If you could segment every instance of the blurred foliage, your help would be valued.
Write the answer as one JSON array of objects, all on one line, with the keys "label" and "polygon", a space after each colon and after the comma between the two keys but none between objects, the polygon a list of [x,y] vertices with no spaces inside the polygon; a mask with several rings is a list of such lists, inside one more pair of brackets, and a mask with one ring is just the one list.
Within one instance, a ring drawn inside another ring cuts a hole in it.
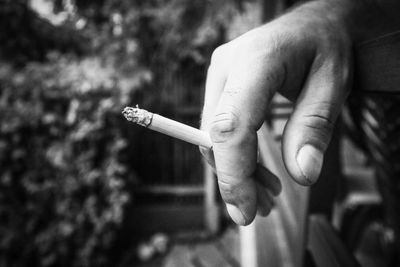
[{"label": "blurred foliage", "polygon": [[126,146],[126,141],[121,137],[120,112],[128,97],[112,69],[102,66],[98,58],[88,58],[79,61],[60,59],[42,65],[35,63],[29,64],[21,71],[3,67],[0,76],[1,91],[0,98],[0,187],[1,244],[0,251],[7,252],[6,258],[16,266],[52,266],[97,266],[107,262],[105,251],[113,244],[117,227],[123,221],[123,209],[130,197],[126,185],[133,180],[120,160],[120,153]]},{"label": "blurred foliage", "polygon": [[1,43],[0,57],[11,61],[17,65],[23,64],[32,60],[39,61],[45,60],[46,52],[52,50],[56,50],[64,52],[74,52],[81,55],[88,47],[85,41],[87,40],[82,32],[77,31],[66,23],[56,27],[49,21],[38,15],[28,4],[28,0],[0,0],[0,45]]},{"label": "blurred foliage", "polygon": [[128,128],[120,113],[123,107],[139,102],[149,107],[168,97],[177,75],[181,75],[202,87],[211,50],[223,40],[225,30],[238,6],[237,1],[135,0],[55,0],[0,0],[0,223],[0,266],[111,266],[118,266],[120,256],[126,261],[126,252],[115,247],[121,238],[130,239],[118,231],[125,226],[127,205],[133,197],[131,188],[139,181],[127,158],[135,151],[132,142],[132,127]]}]

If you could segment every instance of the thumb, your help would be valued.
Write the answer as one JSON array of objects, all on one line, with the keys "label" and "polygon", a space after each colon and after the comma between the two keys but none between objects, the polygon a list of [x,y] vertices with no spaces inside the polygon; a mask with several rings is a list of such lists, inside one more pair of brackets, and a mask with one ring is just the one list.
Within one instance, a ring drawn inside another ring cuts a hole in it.
[{"label": "thumb", "polygon": [[323,64],[317,68],[313,66],[302,90],[297,100],[294,111],[284,129],[282,146],[284,163],[288,171],[297,183],[304,185],[310,185],[318,180],[322,167],[324,155],[330,141],[335,122],[338,116],[348,94],[349,88],[348,79],[349,81],[350,65],[348,62],[341,62],[335,58],[332,60],[324,60]]}]

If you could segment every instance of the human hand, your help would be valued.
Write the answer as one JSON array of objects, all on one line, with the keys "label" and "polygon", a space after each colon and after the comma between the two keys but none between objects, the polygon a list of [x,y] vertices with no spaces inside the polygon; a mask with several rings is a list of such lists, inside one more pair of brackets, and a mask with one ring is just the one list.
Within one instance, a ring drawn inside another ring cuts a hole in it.
[{"label": "human hand", "polygon": [[257,164],[257,131],[264,121],[268,105],[275,92],[279,92],[291,100],[296,100],[296,105],[283,133],[282,148],[283,159],[288,172],[298,184],[311,185],[318,179],[322,166],[324,153],[330,141],[334,123],[348,94],[351,77],[351,42],[345,27],[333,17],[321,12],[316,12],[313,5],[305,5],[283,16],[272,22],[251,31],[228,43],[221,46],[214,51],[208,72],[202,122],[202,130],[209,131],[213,144],[213,150],[200,149],[202,153],[209,163],[215,167],[220,191],[232,219],[239,225],[247,225],[254,219],[257,209],[266,215],[272,207],[272,195],[279,193],[280,185],[269,171]]}]

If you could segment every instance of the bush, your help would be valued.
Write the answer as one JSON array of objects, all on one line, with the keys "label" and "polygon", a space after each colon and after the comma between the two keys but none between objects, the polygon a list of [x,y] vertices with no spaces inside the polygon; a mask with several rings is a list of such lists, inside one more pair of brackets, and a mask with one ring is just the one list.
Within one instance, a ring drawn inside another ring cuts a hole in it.
[{"label": "bush", "polygon": [[[57,7],[62,9],[62,2],[71,5],[62,25],[54,25],[31,10],[25,1],[5,0],[0,13],[1,29],[0,34],[0,63],[0,222],[0,266],[111,266],[110,251],[123,236],[117,234],[124,224],[124,210],[133,197],[131,188],[138,180],[130,166],[128,156],[134,154],[132,127],[125,131],[127,124],[120,113],[124,106],[140,103],[151,109],[151,103],[170,102],[166,105],[193,104],[200,106],[201,90],[210,54],[214,47],[223,41],[224,30],[234,9],[230,1],[210,1],[162,0],[153,1],[101,0],[55,1]],[[112,266],[119,264],[113,260]],[[53,1],[35,1],[49,3]]]},{"label": "bush", "polygon": [[45,65],[31,64],[21,71],[14,70],[10,67],[1,69],[0,78],[0,167],[0,216],[2,223],[0,230],[1,243],[0,248],[8,266],[100,266],[107,263],[106,250],[112,246],[116,236],[116,229],[123,219],[123,210],[129,199],[126,183],[130,179],[126,168],[119,160],[121,152],[127,144],[121,133],[121,110],[129,98],[129,88],[121,87],[122,78],[115,75],[112,68],[104,67],[98,58],[89,58],[80,61],[75,59],[61,58]]}]

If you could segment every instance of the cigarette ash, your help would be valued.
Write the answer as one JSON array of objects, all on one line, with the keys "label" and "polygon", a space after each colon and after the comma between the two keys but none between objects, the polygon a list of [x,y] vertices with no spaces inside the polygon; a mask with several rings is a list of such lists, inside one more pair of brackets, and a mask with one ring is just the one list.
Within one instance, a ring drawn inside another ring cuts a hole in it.
[{"label": "cigarette ash", "polygon": [[146,127],[150,125],[152,120],[152,116],[153,114],[143,109],[138,108],[138,106],[135,107],[137,108],[129,107],[125,107],[122,113],[127,120],[138,124]]}]

